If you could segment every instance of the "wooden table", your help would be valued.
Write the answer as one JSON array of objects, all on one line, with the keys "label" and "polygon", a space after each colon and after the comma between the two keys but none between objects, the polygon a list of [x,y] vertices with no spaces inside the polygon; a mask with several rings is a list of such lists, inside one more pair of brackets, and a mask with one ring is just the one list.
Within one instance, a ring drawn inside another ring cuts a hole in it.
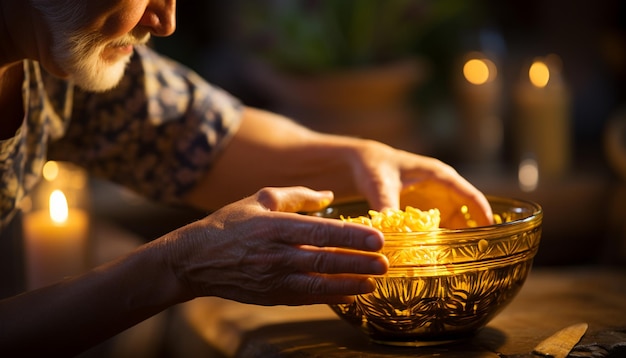
[{"label": "wooden table", "polygon": [[586,322],[590,325],[587,333],[570,355],[577,357],[602,357],[626,357],[626,268],[592,267],[534,268],[521,291],[511,304],[470,340],[450,345],[434,347],[410,348],[389,347],[371,343],[365,335],[339,318],[325,305],[294,307],[279,306],[267,307],[248,305],[212,297],[193,300],[180,306],[183,319],[197,336],[212,349],[226,356],[249,357],[472,357],[498,357],[502,354],[527,353],[540,341],[565,326],[580,322]]}]

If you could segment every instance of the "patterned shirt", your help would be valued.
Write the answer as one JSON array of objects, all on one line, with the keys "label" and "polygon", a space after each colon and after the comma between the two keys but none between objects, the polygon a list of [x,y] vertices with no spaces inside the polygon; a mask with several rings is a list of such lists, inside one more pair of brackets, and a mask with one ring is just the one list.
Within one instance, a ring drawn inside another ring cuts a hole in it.
[{"label": "patterned shirt", "polygon": [[46,160],[60,160],[73,162],[85,168],[92,175],[107,178],[152,199],[169,203],[177,203],[184,192],[190,189],[209,168],[213,160],[238,127],[242,106],[238,101],[220,89],[210,85],[189,69],[159,55],[146,47],[137,47],[123,79],[115,89],[102,93],[89,93],[74,87],[70,82],[56,78],[42,70],[37,62],[24,60],[24,80],[22,88],[25,116],[24,120],[14,137],[0,142],[0,229],[4,228],[14,214],[20,201],[39,181],[42,168]]}]

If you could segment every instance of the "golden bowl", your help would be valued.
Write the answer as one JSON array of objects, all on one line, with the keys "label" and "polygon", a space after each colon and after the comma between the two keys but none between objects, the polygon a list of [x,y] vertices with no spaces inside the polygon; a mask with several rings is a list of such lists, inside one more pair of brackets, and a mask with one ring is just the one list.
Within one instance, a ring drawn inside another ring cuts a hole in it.
[{"label": "golden bowl", "polygon": [[[441,344],[466,338],[484,326],[504,308],[518,293],[525,281],[539,246],[543,213],[539,205],[532,202],[508,198],[488,197],[495,216],[499,215],[503,222],[489,226],[461,229],[444,229],[428,232],[396,233],[385,233],[385,244],[381,252],[389,259],[390,267],[386,275],[375,278],[377,288],[373,293],[356,296],[355,303],[331,305],[332,309],[342,318],[361,329],[376,343],[404,346],[420,346]],[[367,215],[366,202],[334,205],[313,215],[332,218]]]}]

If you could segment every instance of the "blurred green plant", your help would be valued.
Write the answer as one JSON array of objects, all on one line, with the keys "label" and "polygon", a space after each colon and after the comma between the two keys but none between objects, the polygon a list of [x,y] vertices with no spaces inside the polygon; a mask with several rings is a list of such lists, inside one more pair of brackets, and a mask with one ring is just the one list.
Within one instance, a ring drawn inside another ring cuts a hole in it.
[{"label": "blurred green plant", "polygon": [[305,73],[317,73],[336,69],[370,66],[391,61],[415,54],[422,39],[435,29],[457,19],[469,8],[471,3],[463,0],[242,0],[241,15],[242,33],[246,48],[254,54],[259,55],[276,67],[291,71]]}]

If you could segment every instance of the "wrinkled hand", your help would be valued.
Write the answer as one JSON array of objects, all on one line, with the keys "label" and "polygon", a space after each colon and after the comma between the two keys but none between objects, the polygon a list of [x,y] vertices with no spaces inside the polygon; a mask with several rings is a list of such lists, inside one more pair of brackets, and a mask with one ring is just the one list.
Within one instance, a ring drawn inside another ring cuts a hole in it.
[{"label": "wrinkled hand", "polygon": [[409,205],[425,210],[437,207],[441,213],[441,226],[449,228],[459,228],[467,226],[467,221],[461,210],[461,206],[467,206],[469,214],[478,226],[492,224],[492,211],[484,195],[456,172],[453,168],[436,159],[398,150],[376,142],[368,142],[365,147],[355,152],[356,160],[353,160],[353,171],[357,187],[363,193],[373,209],[378,210],[385,208],[403,208]]},{"label": "wrinkled hand", "polygon": [[379,250],[383,244],[382,233],[362,225],[298,214],[295,212],[320,210],[333,200],[333,193],[326,191],[317,192],[301,187],[285,188],[264,188],[254,195],[227,206],[199,221],[184,227],[164,237],[166,248],[169,252],[168,263],[191,296],[218,296],[242,302],[265,305],[286,304],[340,303],[353,301],[351,295],[371,292],[375,287],[367,275],[384,274],[388,267],[388,262],[383,255],[373,252]]}]

